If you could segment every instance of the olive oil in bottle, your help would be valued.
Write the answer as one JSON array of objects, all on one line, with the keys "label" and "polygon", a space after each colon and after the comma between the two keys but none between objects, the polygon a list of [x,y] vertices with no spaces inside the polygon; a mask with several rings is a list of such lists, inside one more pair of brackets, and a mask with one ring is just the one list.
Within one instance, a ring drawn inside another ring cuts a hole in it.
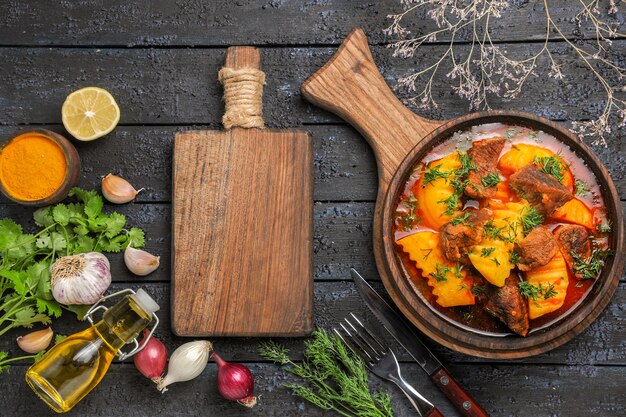
[{"label": "olive oil in bottle", "polygon": [[104,313],[103,319],[84,331],[71,335],[57,344],[27,370],[26,379],[29,385],[45,403],[58,413],[68,412],[101,381],[119,350],[126,344],[132,342],[151,321],[153,314],[160,308],[147,293],[141,289],[135,293],[128,295]]}]

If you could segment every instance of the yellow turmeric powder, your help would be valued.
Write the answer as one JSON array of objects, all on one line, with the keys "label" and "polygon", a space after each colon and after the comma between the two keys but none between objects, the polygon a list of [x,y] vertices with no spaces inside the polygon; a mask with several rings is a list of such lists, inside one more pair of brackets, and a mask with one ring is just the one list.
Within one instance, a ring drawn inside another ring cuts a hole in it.
[{"label": "yellow turmeric powder", "polygon": [[54,193],[62,184],[65,178],[67,170],[67,162],[62,148],[52,139],[40,133],[33,132],[23,134],[15,138],[0,150],[0,180],[7,193],[17,200],[32,201],[43,199]]}]

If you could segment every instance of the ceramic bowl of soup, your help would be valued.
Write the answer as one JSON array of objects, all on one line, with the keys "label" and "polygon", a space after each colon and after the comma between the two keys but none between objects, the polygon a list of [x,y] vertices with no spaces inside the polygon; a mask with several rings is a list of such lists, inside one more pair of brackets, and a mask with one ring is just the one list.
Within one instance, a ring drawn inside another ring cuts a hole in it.
[{"label": "ceramic bowl of soup", "polygon": [[511,358],[530,356],[554,348],[583,331],[607,305],[617,286],[623,263],[623,221],[615,187],[605,169],[592,152],[569,131],[547,120],[521,113],[488,112],[474,114],[451,122],[434,131],[409,153],[396,172],[385,197],[382,215],[384,262],[396,302],[418,327],[443,344],[461,352],[484,357]]}]

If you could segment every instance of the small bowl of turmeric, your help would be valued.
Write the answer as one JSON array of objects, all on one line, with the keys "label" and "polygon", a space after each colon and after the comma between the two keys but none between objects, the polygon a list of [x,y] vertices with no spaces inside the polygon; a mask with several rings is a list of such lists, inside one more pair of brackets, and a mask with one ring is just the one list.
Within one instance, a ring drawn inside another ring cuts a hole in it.
[{"label": "small bowl of turmeric", "polygon": [[17,132],[5,141],[0,148],[0,191],[8,198],[22,205],[39,207],[56,203],[66,198],[71,188],[76,185],[80,169],[80,160],[77,150],[67,139],[57,133],[43,129],[33,129],[33,130]]}]

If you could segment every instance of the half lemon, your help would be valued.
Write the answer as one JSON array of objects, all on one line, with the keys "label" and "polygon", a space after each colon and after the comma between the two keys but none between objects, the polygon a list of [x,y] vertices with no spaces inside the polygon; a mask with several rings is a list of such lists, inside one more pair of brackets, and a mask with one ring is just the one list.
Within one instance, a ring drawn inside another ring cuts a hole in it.
[{"label": "half lemon", "polygon": [[68,132],[77,139],[83,141],[90,141],[101,137],[109,133],[115,128],[119,121],[120,117],[120,110],[113,96],[107,91],[98,87],[86,87],[71,93],[66,99],[62,107],[62,122]]}]

